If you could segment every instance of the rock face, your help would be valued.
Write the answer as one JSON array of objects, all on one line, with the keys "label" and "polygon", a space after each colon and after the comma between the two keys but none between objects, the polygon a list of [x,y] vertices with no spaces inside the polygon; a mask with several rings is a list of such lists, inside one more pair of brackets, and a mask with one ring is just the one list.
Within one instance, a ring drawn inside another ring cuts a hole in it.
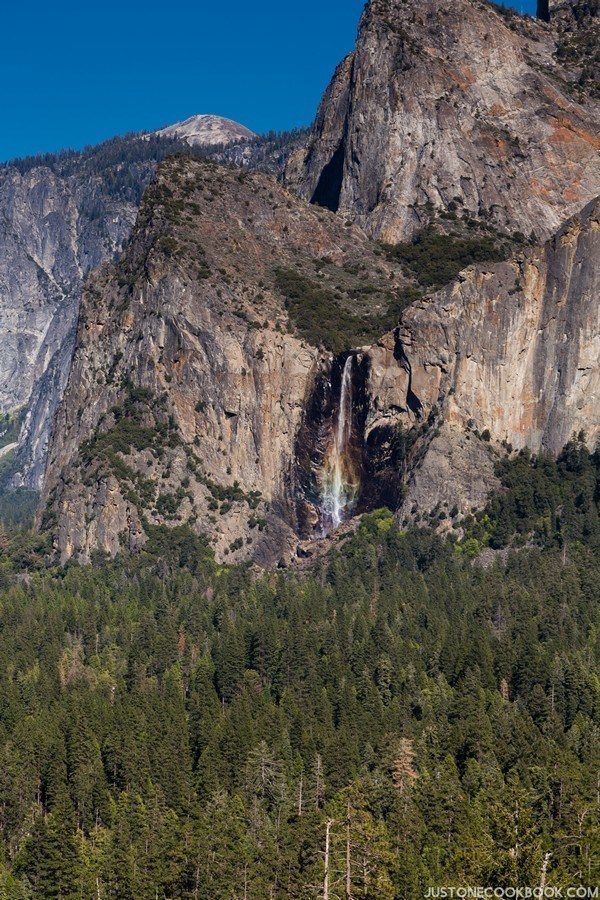
[{"label": "rock face", "polygon": [[294,551],[296,538],[295,457],[296,440],[318,372],[330,369],[331,355],[300,336],[285,309],[281,277],[307,292],[307,302],[337,303],[333,295],[317,293],[314,285],[339,279],[350,297],[364,284],[362,271],[369,271],[367,307],[372,308],[380,291],[385,297],[396,275],[394,266],[385,262],[364,235],[327,211],[308,206],[265,175],[242,173],[197,160],[174,159],[162,164],[156,183],[148,189],[131,242],[117,266],[105,266],[91,278],[83,297],[75,352],[69,382],[57,416],[44,489],[45,523],[53,526],[60,556],[87,559],[94,548],[116,553],[121,545],[139,547],[154,526],[187,523],[200,533],[208,533],[219,559],[235,560],[250,557],[270,565]]},{"label": "rock face", "polygon": [[307,199],[334,210],[389,243],[405,240],[427,223],[435,211],[456,207],[503,230],[547,238],[569,217],[597,195],[600,178],[600,117],[588,77],[581,80],[577,61],[564,43],[564,28],[520,16],[476,0],[370,0],[363,14],[356,49],[340,64],[325,95],[306,148],[295,155],[287,166],[286,182]]},{"label": "rock face", "polygon": [[[81,286],[86,273],[102,261],[114,255],[128,235],[135,220],[140,195],[153,173],[154,161],[99,166],[93,173],[83,159],[79,166],[65,158],[63,171],[50,164],[12,165],[0,167],[0,337],[3,352],[0,356],[0,414],[28,407],[16,461],[15,484],[38,488],[45,461],[49,426],[66,382],[73,346]],[[133,191],[126,183],[130,177],[137,189]]]},{"label": "rock face", "polygon": [[[562,227],[544,246],[529,252],[519,260],[465,270],[453,285],[414,304],[406,311],[396,332],[387,336],[370,351],[369,410],[366,433],[394,422],[407,430],[430,418],[417,443],[421,455],[408,476],[409,491],[405,511],[415,504],[422,512],[443,501],[464,508],[480,505],[492,483],[490,448],[502,444],[557,453],[571,437],[583,430],[594,447],[600,438],[600,279],[597,263],[600,253],[600,200],[596,200]],[[423,407],[418,417],[410,410],[407,395],[410,388]],[[392,365],[400,346],[405,367]]]},{"label": "rock face", "polygon": [[185,120],[166,127],[155,132],[156,136],[171,138],[180,138],[192,147],[225,144],[256,137],[254,132],[242,125],[232,120],[218,116],[206,114],[192,116]]},{"label": "rock face", "polygon": [[[494,460],[508,445],[555,452],[583,428],[592,443],[600,437],[600,329],[598,296],[599,202],[590,204],[544,245],[510,261],[469,267],[449,286],[406,307],[397,326],[371,344],[367,336],[387,319],[385,309],[373,313],[384,297],[391,303],[405,284],[401,270],[359,231],[328,211],[304,203],[264,174],[238,172],[201,160],[175,159],[163,163],[143,202],[134,233],[121,259],[94,272],[84,292],[69,382],[57,414],[41,506],[42,524],[52,528],[61,558],[89,559],[93,550],[139,549],[158,526],[187,525],[209,538],[219,560],[250,559],[270,567],[295,556],[299,539],[320,538],[319,484],[340,404],[340,382],[348,352],[354,353],[350,445],[361,484],[354,512],[389,504],[407,517],[441,508],[465,511],[482,505],[495,482]],[[337,330],[332,336],[327,323],[334,307]],[[363,302],[367,314],[355,320]]]}]

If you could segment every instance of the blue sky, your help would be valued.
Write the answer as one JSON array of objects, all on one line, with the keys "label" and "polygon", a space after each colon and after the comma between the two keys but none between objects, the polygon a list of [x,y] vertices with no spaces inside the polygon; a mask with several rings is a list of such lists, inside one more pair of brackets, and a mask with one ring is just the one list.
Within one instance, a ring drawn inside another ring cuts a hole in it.
[{"label": "blue sky", "polygon": [[363,0],[304,0],[290,3],[285,0],[194,0],[146,0],[92,0],[87,2],[34,0],[25,3],[5,0],[2,27],[4,38],[0,62],[2,93],[0,159],[71,147],[78,148],[127,131],[156,128],[196,113],[216,113],[238,120],[257,132],[311,123],[319,100],[337,62],[352,48]]}]

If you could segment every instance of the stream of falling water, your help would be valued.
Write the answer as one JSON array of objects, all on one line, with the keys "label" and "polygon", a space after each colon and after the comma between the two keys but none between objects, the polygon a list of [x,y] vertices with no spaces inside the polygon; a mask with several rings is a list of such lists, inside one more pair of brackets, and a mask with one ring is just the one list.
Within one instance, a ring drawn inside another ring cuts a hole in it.
[{"label": "stream of falling water", "polygon": [[337,528],[343,520],[345,513],[355,500],[359,490],[359,477],[353,460],[351,448],[353,400],[352,370],[354,357],[350,354],[345,362],[341,379],[339,407],[333,433],[333,440],[324,463],[322,481],[322,526],[324,532]]}]

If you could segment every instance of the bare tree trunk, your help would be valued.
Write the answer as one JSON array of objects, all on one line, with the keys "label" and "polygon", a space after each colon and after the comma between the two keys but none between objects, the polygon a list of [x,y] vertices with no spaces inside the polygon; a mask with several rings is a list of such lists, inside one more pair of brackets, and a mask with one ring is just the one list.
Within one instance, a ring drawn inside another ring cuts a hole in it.
[{"label": "bare tree trunk", "polygon": [[345,886],[346,900],[352,900],[351,871],[351,854],[350,831],[350,805],[348,801],[347,808],[346,833],[346,861]]},{"label": "bare tree trunk", "polygon": [[330,862],[330,833],[333,822],[330,818],[326,823],[325,851],[324,856],[324,872],[323,895],[323,900],[329,900],[330,894],[329,894]]},{"label": "bare tree trunk", "polygon": [[298,817],[302,817],[302,807],[303,785],[303,777],[301,774],[299,783],[298,802]]},{"label": "bare tree trunk", "polygon": [[540,894],[543,895],[546,884],[547,870],[551,854],[550,852],[546,852],[543,859],[541,868],[540,881]]},{"label": "bare tree trunk", "polygon": [[322,760],[320,754],[317,754],[315,772],[315,805],[318,810],[321,807],[323,790],[323,783]]}]

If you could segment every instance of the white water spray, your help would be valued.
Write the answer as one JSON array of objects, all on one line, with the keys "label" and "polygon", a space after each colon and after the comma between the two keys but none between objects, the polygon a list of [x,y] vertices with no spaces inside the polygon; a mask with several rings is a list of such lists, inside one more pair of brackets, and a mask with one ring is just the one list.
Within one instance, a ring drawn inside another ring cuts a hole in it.
[{"label": "white water spray", "polygon": [[323,527],[325,531],[337,528],[343,520],[345,511],[354,501],[358,492],[359,484],[357,474],[352,463],[351,452],[353,395],[352,377],[353,356],[349,355],[344,364],[341,381],[339,407],[333,435],[333,441],[325,462],[323,473],[322,512]]}]

